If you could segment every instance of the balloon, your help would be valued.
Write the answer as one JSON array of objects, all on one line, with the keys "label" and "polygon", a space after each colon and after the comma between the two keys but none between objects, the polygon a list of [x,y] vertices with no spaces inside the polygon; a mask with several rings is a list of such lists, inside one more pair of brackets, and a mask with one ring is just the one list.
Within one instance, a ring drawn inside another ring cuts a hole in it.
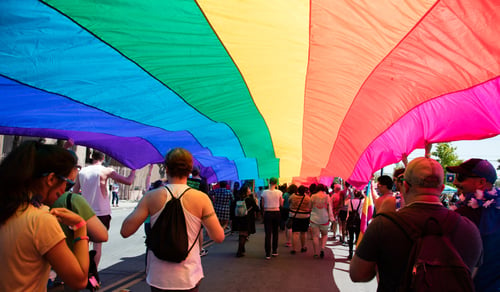
[{"label": "balloon", "polygon": [[331,177],[342,177],[355,186],[365,186],[374,172],[387,165],[400,161],[402,156],[429,143],[483,139],[500,134],[499,78],[500,66],[500,47],[497,38],[500,33],[500,15],[497,1],[305,1],[291,0],[213,1],[179,1],[3,0],[0,4],[0,134],[35,136],[74,140],[76,144],[99,149],[130,168],[141,168],[148,164],[161,162],[166,152],[173,147],[183,147],[192,152],[199,165],[210,170],[212,181],[278,177],[304,181],[331,181]]}]

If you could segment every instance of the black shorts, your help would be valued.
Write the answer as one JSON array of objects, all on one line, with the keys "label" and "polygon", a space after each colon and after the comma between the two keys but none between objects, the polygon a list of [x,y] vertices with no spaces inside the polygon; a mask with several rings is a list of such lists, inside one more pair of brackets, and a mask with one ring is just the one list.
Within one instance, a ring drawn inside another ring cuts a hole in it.
[{"label": "black shorts", "polygon": [[108,231],[110,227],[111,215],[105,215],[103,216],[97,216],[99,219],[103,224],[106,228]]},{"label": "black shorts", "polygon": [[347,210],[340,210],[339,213],[339,220],[341,221],[345,221],[347,217],[348,213]]},{"label": "black shorts", "polygon": [[310,218],[295,218],[293,219],[292,228],[292,232],[307,232],[309,227]]}]

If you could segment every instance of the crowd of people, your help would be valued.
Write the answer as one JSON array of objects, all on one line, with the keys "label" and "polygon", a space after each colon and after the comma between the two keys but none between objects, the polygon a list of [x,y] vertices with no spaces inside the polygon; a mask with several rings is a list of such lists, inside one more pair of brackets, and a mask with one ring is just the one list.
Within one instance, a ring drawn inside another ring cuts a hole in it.
[{"label": "crowd of people", "polygon": [[[235,183],[232,190],[227,181],[221,181],[214,185],[209,184],[201,177],[199,166],[194,165],[192,155],[186,149],[174,148],[165,155],[166,179],[154,182],[135,208],[122,223],[121,235],[125,238],[133,234],[144,224],[148,233],[156,222],[165,205],[173,198],[181,195],[190,249],[184,261],[177,263],[160,260],[151,250],[147,250],[147,282],[153,291],[177,290],[197,291],[204,275],[200,258],[208,253],[203,247],[202,227],[214,242],[223,242],[226,232],[238,233],[238,245],[234,255],[239,258],[246,256],[245,244],[256,231],[256,223],[264,223],[263,258],[269,260],[279,256],[279,236],[286,236],[285,244],[290,254],[304,253],[323,260],[330,233],[330,241],[349,246],[350,276],[354,282],[369,281],[377,276],[380,291],[395,291],[401,289],[412,245],[404,229],[390,219],[392,215],[420,230],[426,228],[430,218],[440,225],[466,266],[477,291],[500,291],[500,189],[494,186],[497,179],[496,169],[486,160],[471,159],[457,166],[446,167],[447,172],[455,174],[454,184],[462,194],[455,204],[442,205],[441,196],[444,185],[444,170],[438,162],[428,157],[416,158],[390,176],[383,175],[376,178],[376,192],[356,188],[341,180],[328,186],[323,184],[297,185],[279,185],[277,178],[269,178],[267,187],[256,188],[252,182]],[[112,205],[117,206],[118,183],[129,185],[134,182],[135,173],[133,169],[128,176],[121,176],[111,168],[103,166],[104,154],[94,150],[92,164],[83,168],[77,165],[78,159],[74,153],[58,146],[29,141],[13,150],[0,164],[0,238],[1,243],[0,256],[4,264],[0,266],[0,291],[42,291],[46,289],[51,268],[69,289],[84,289],[88,283],[89,262],[99,264],[101,244],[107,241],[111,214],[109,190],[114,194]],[[360,241],[362,212],[366,202],[374,202],[374,213]],[[89,242],[97,254],[89,260]],[[308,252],[307,239],[312,239],[312,252]],[[456,217],[456,224],[450,228],[448,222]],[[112,189],[108,179],[113,179]]]}]

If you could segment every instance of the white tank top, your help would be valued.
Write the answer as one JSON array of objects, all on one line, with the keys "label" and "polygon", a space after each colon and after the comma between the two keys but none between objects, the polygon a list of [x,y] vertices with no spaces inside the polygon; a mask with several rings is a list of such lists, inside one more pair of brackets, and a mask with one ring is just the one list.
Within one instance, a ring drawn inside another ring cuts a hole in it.
[{"label": "white tank top", "polygon": [[[152,251],[148,251],[147,258],[147,269],[146,267],[147,276],[146,280],[149,285],[160,289],[183,290],[194,288],[196,285],[204,276],[201,262],[199,244],[195,243],[193,247],[185,260],[180,263],[176,263],[164,261],[157,258]],[[186,223],[188,236],[189,248],[194,244],[201,227],[201,219],[188,212],[183,206]],[[170,184],[166,186],[170,189],[174,196],[178,197],[188,186],[183,184]],[[152,227],[163,210],[164,206],[158,212],[152,215],[150,221]],[[164,191],[168,193],[168,198],[165,204],[170,200],[170,193],[166,190]],[[181,197],[181,204],[183,205],[183,200]]]}]

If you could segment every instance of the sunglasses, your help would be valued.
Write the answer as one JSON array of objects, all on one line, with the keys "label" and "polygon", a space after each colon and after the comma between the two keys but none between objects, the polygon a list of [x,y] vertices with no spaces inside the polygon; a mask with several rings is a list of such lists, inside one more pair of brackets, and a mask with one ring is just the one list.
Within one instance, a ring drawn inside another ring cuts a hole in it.
[{"label": "sunglasses", "polygon": [[458,173],[456,177],[456,179],[458,182],[462,182],[466,180],[468,178],[480,178],[479,176],[471,175],[467,175],[459,173]]},{"label": "sunglasses", "polygon": [[[66,182],[66,191],[67,191],[72,188],[75,185],[75,181],[71,180],[68,178],[61,175],[57,175],[56,173],[56,177]],[[49,175],[51,173],[44,173],[40,176],[44,177]]]},{"label": "sunglasses", "polygon": [[58,178],[66,182],[66,190],[68,190],[72,188],[75,184],[75,181],[68,179],[68,178],[61,175],[56,175]]}]

